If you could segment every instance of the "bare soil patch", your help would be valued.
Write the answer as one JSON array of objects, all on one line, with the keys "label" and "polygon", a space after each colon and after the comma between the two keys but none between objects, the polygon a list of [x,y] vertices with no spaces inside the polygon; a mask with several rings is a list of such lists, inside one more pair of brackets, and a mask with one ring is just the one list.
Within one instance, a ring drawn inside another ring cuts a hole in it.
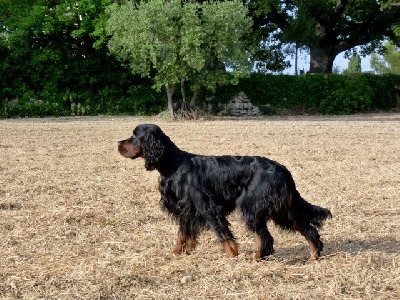
[{"label": "bare soil patch", "polygon": [[[0,299],[289,299],[400,299],[400,114],[376,114],[345,117],[295,117],[242,120],[234,119],[172,123],[157,119],[124,117],[0,120]],[[212,232],[202,233],[197,250],[190,255],[174,256],[171,252],[178,228],[160,208],[157,186],[158,172],[145,172],[143,160],[126,160],[117,153],[116,142],[128,137],[138,123],[156,123],[184,150],[204,154],[260,155],[268,157],[285,165],[291,170],[301,194],[311,202],[331,209],[334,216],[320,232],[326,247],[319,261],[309,261],[308,245],[301,235],[281,231],[270,224],[276,252],[267,262],[254,262],[252,258],[256,248],[256,238],[245,229],[238,213],[230,217],[233,231],[238,239],[240,255],[235,259],[226,258]]]}]

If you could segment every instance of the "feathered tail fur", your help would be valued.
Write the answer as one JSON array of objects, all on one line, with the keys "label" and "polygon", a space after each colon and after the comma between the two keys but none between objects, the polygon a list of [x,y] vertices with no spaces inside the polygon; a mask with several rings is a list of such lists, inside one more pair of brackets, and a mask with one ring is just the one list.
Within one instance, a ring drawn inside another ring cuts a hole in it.
[{"label": "feathered tail fur", "polygon": [[302,220],[302,222],[306,222],[318,228],[322,227],[326,219],[332,217],[330,210],[319,206],[314,205],[308,202],[300,196],[300,194],[296,191],[292,201],[291,213],[293,220]]}]

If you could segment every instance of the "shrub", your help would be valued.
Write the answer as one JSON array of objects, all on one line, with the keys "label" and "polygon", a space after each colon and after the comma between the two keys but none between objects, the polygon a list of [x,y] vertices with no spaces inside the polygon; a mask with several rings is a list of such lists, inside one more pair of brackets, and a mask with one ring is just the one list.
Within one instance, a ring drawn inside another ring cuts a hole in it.
[{"label": "shrub", "polygon": [[36,99],[29,96],[29,94],[24,94],[21,99],[14,99],[10,101],[3,100],[1,106],[2,116],[7,118],[14,117],[35,117],[58,116],[62,116],[66,114],[65,110],[59,103],[50,101]]},{"label": "shrub", "polygon": [[321,101],[319,109],[320,112],[326,114],[350,114],[358,112],[365,112],[370,110],[372,105],[373,99],[374,94],[372,89],[368,84],[364,77],[360,76],[346,78],[342,83],[342,86],[338,88],[333,89],[327,97]]}]

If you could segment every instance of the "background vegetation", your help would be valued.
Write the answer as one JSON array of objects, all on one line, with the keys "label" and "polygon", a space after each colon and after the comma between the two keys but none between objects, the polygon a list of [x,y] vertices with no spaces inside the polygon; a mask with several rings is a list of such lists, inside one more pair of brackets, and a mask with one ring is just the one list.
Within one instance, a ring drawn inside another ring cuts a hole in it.
[{"label": "background vegetation", "polygon": [[[399,36],[400,5],[395,1],[358,0],[354,1],[339,0],[291,1],[266,1],[250,0],[245,8],[251,20],[240,20],[242,14],[235,14],[231,29],[218,25],[219,17],[209,24],[215,24],[215,34],[229,38],[237,24],[251,23],[250,33],[231,41],[228,48],[223,39],[211,45],[213,34],[193,36],[198,30],[170,35],[163,33],[162,39],[158,38],[153,42],[172,41],[180,37],[185,37],[185,43],[178,43],[176,58],[182,59],[181,53],[193,53],[193,49],[207,49],[198,55],[198,66],[189,70],[188,65],[194,65],[195,58],[180,60],[178,64],[167,60],[168,68],[176,66],[176,78],[180,79],[171,95],[175,108],[179,108],[185,98],[198,100],[190,102],[201,108],[201,101],[211,93],[197,88],[201,85],[216,93],[215,101],[224,102],[240,89],[245,91],[255,104],[270,106],[265,113],[279,113],[283,110],[336,114],[352,113],[373,110],[388,110],[397,106],[396,91],[400,85],[399,76],[356,76],[351,69],[346,76],[328,75],[332,72],[331,63],[339,51],[347,50],[350,56],[360,46],[360,56],[374,52],[373,66],[379,74],[392,74],[398,72],[398,52]],[[156,62],[151,62],[145,79],[131,72],[132,67],[127,60],[110,54],[110,41],[114,34],[110,29],[110,7],[124,6],[128,1],[134,9],[141,1],[109,0],[0,0],[0,117],[10,117],[115,114],[155,114],[167,109],[167,99],[164,90],[153,90],[153,86],[159,86]],[[285,56],[300,48],[308,50],[311,56],[310,71],[324,75],[300,77],[267,75],[283,71],[289,64]],[[251,71],[241,73],[242,79],[229,78],[235,66],[244,67],[243,57],[254,65]],[[200,13],[205,6],[197,5],[197,13],[190,16],[204,23],[205,13]],[[182,22],[185,18],[176,13],[169,21]],[[181,82],[190,88],[185,95]],[[237,45],[237,49],[229,53],[223,49],[233,49]],[[325,49],[335,49],[328,54]],[[188,44],[192,50],[185,49]],[[201,61],[207,62],[200,66]]]},{"label": "background vegetation", "polygon": [[387,111],[397,107],[398,105],[396,94],[400,92],[396,88],[400,81],[400,76],[394,75],[377,76],[368,74],[338,75],[340,74],[318,74],[302,76],[253,74],[249,77],[241,80],[237,86],[229,86],[218,89],[216,93],[216,102],[227,102],[240,91],[244,91],[254,104],[263,108],[264,113],[271,114],[287,111],[291,113],[349,114],[358,112],[377,111]]},{"label": "background vegetation", "polygon": [[[282,75],[268,75],[256,73],[240,80],[237,85],[228,85],[220,86],[213,92],[204,92],[200,95],[203,100],[212,96],[213,113],[218,114],[218,104],[230,102],[241,90],[249,97],[253,104],[259,106],[264,114],[349,114],[376,111],[389,111],[399,109],[399,89],[400,75],[384,75],[378,76],[366,74],[341,75],[335,74],[318,74],[302,76]],[[71,92],[67,90],[65,94],[56,93],[45,100],[36,100],[35,95],[41,97],[42,93],[37,94],[26,92],[21,98],[13,99],[12,101],[4,100],[0,102],[0,116],[4,118],[15,117],[34,117],[76,115],[146,115],[157,114],[165,110],[167,106],[166,96],[163,92],[153,90],[150,82],[142,80],[141,85],[128,85],[126,92],[112,88],[105,88],[93,93],[89,91]],[[175,97],[181,97],[179,91]]]}]

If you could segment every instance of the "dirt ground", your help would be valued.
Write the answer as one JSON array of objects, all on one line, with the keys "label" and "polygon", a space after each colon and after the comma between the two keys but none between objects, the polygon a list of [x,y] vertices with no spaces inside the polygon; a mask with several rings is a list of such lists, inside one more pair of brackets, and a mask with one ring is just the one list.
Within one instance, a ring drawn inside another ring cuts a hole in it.
[{"label": "dirt ground", "polygon": [[[264,118],[249,120],[225,119],[188,122],[171,122],[149,118],[119,117],[0,120],[0,299],[400,299],[400,114],[374,114],[343,117],[304,117]],[[265,156],[284,164],[292,173],[301,194],[312,203],[329,208],[334,216],[320,232],[325,248],[319,261],[309,261],[307,242],[298,234],[284,232],[269,224],[275,243],[275,253],[268,261],[256,262],[252,260],[257,244],[254,234],[247,232],[238,213],[230,216],[233,231],[238,240],[240,255],[234,259],[227,258],[213,234],[207,231],[202,234],[197,250],[190,255],[171,255],[178,227],[160,208],[157,186],[158,172],[145,172],[143,160],[128,160],[119,155],[116,142],[130,136],[133,128],[139,123],[156,123],[184,150],[201,154],[218,155],[224,154]]]}]

